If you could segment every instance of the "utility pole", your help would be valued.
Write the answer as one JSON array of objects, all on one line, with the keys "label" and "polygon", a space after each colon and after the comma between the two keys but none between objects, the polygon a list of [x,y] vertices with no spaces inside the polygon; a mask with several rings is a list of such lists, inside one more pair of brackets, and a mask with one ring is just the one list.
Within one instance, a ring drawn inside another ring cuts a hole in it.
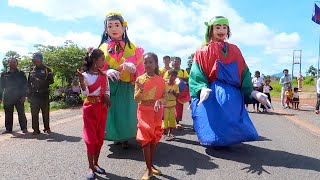
[{"label": "utility pole", "polygon": [[292,70],[292,79],[294,76],[294,66],[295,64],[299,64],[299,72],[297,76],[298,87],[299,91],[302,91],[302,81],[301,68],[301,64],[302,50],[293,50],[293,55]]}]

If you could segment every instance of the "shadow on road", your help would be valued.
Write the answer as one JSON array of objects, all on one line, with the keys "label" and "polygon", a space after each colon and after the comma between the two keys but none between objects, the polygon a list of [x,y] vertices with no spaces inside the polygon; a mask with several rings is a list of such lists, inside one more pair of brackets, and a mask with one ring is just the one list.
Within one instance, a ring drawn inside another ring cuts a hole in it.
[{"label": "shadow on road", "polygon": [[188,134],[191,135],[195,135],[195,130],[194,132],[193,127],[192,125],[182,124],[181,124],[183,127],[183,129],[174,129],[173,134],[176,136],[183,136]]},{"label": "shadow on road", "polygon": [[[168,167],[171,165],[177,165],[183,168],[176,170],[185,171],[189,175],[196,174],[197,169],[215,169],[219,166],[212,162],[210,156],[202,154],[192,149],[184,147],[180,147],[175,145],[162,142],[157,144],[157,149],[155,153],[155,165],[160,167]],[[109,145],[112,153],[108,155],[108,158],[121,159],[129,159],[139,161],[144,161],[142,151],[140,146],[138,143],[134,144],[134,145],[130,143],[130,148],[124,151],[120,146],[112,144]],[[177,138],[177,141],[182,141],[183,143],[194,144],[198,145],[199,143],[196,141],[189,140]],[[170,179],[175,179],[172,177],[170,177],[164,174],[163,177]]]},{"label": "shadow on road", "polygon": [[120,180],[134,180],[134,179],[126,177],[122,177],[114,174],[108,173],[105,175],[97,175],[96,178],[98,180],[115,180],[113,179]]},{"label": "shadow on road", "polygon": [[49,142],[65,142],[63,141],[70,142],[80,142],[82,138],[81,137],[73,136],[64,135],[59,133],[53,132],[49,134],[43,134],[43,133],[36,135],[32,135],[32,133],[22,134],[18,134],[13,136],[12,138],[29,139],[45,140]]},{"label": "shadow on road", "polygon": [[272,141],[272,140],[262,136],[259,136],[259,137],[257,141]]},{"label": "shadow on road", "polygon": [[259,147],[247,144],[239,144],[241,145],[236,145],[228,148],[222,149],[218,151],[213,148],[207,148],[206,151],[207,154],[213,157],[237,162],[242,163],[250,165],[240,170],[245,170],[249,173],[255,173],[260,175],[264,172],[269,174],[271,174],[262,167],[264,166],[279,167],[283,167],[295,169],[312,170],[320,173],[320,159],[305,156],[297,154],[293,154],[288,152],[276,150],[272,150]]},{"label": "shadow on road", "polygon": [[268,112],[262,112],[258,114],[270,115],[274,115],[285,116],[283,115],[288,116],[295,116],[295,114],[290,113],[292,114],[288,113],[280,113],[272,111]]}]

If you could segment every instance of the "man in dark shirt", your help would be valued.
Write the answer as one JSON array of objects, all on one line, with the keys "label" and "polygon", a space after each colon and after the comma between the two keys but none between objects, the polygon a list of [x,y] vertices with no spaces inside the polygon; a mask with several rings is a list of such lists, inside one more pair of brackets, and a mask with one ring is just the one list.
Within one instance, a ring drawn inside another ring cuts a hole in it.
[{"label": "man in dark shirt", "polygon": [[[25,114],[24,104],[26,95],[27,85],[27,80],[24,72],[17,69],[18,62],[16,58],[12,58],[8,60],[9,67],[9,71],[2,73],[1,77],[0,100],[0,104],[3,100],[5,115],[5,124],[6,130],[2,133],[11,133],[13,126],[13,116],[14,108],[15,106],[18,113],[18,118],[21,129],[23,133],[27,133],[27,120]],[[4,101],[3,97],[4,95]]]},{"label": "man in dark shirt", "polygon": [[44,128],[44,132],[48,133],[52,133],[51,132],[49,124],[49,85],[53,83],[54,82],[53,78],[53,74],[50,68],[49,68],[42,63],[43,59],[43,57],[41,53],[35,53],[33,56],[33,64],[35,65],[31,71],[30,71],[28,79],[28,97],[30,98],[30,102],[32,118],[32,127],[34,131],[33,134],[35,135],[40,134],[39,125],[39,113],[40,109],[41,109],[43,120]]}]

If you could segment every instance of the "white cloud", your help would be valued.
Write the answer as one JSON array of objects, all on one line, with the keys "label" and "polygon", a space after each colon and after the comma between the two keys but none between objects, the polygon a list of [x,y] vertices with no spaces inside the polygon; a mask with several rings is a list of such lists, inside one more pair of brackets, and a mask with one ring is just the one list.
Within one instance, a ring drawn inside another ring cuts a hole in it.
[{"label": "white cloud", "polygon": [[[204,38],[204,33],[205,29],[204,22],[209,20],[216,15],[223,15],[229,19],[232,33],[230,42],[237,44],[244,47],[261,47],[261,53],[277,55],[279,63],[284,61],[284,56],[290,56],[292,53],[291,49],[298,47],[301,38],[297,32],[276,32],[262,22],[248,22],[238,14],[236,10],[229,5],[226,0],[202,0],[190,3],[181,0],[173,1],[152,0],[154,1],[144,0],[135,1],[127,0],[120,1],[112,0],[105,1],[97,0],[44,0],[40,1],[36,0],[8,0],[8,5],[14,7],[18,7],[42,14],[52,19],[57,20],[81,21],[84,17],[93,17],[102,24],[106,13],[112,11],[120,11],[124,17],[128,22],[129,31],[128,32],[130,38],[134,43],[143,47],[148,51],[155,51],[160,54],[176,55],[186,59],[188,55],[194,52],[201,44]],[[71,39],[75,42],[85,46],[90,44],[96,45],[100,38],[96,35],[90,33],[72,32],[65,32],[66,36],[56,37],[47,30],[36,28],[37,33],[33,33],[28,29],[33,35],[41,34],[43,38],[35,37],[38,41],[32,39],[28,39],[27,43],[20,43],[13,41],[15,45],[20,44],[16,47],[22,49],[35,43],[41,43],[46,42],[55,43],[62,42],[66,39]],[[20,39],[25,39],[28,35],[22,31],[14,33],[21,35]],[[255,55],[249,54],[247,60],[250,64],[255,62],[249,57],[257,56],[258,52]],[[11,40],[9,36],[5,38],[1,36],[1,39]],[[182,65],[186,67],[186,61]]]},{"label": "white cloud", "polygon": [[79,33],[71,32],[66,33],[64,36],[56,36],[48,31],[37,27],[23,26],[12,23],[0,23],[0,52],[4,54],[5,53],[10,50],[16,51],[22,55],[26,55],[30,52],[34,50],[33,47],[35,44],[52,45],[54,46],[63,44],[67,40],[71,40],[80,46],[85,47],[91,46],[95,46],[99,43],[100,37],[92,34],[88,32]]},{"label": "white cloud", "polygon": [[300,37],[298,33],[295,32],[290,34],[285,33],[281,33],[274,36],[268,43],[265,49],[265,53],[268,54],[278,54],[282,55],[286,54],[287,56],[290,52],[292,55],[292,51],[298,48],[299,43],[300,41]]}]

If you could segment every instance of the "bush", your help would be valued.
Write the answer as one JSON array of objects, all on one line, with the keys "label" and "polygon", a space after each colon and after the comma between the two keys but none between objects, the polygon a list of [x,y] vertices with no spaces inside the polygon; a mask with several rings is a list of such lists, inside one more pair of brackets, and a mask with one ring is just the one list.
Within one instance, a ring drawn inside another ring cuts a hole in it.
[{"label": "bush", "polygon": [[50,102],[50,109],[55,110],[68,108],[69,106],[63,101],[57,101],[59,102],[54,101],[52,102]]},{"label": "bush", "polygon": [[315,81],[313,77],[311,76],[306,76],[303,80],[303,85],[315,86]]}]

